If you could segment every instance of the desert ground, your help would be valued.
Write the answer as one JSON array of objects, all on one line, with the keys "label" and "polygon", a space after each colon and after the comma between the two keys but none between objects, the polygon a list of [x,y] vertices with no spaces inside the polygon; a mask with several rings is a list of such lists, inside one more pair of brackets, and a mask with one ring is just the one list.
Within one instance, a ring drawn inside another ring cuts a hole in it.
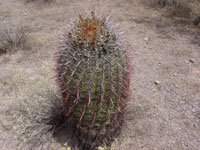
[{"label": "desert ground", "polygon": [[[133,54],[132,63],[134,67],[134,74],[131,80],[131,94],[123,127],[121,134],[112,145],[113,150],[200,150],[200,27],[195,27],[182,21],[173,20],[162,15],[155,9],[147,8],[136,0],[58,0],[50,4],[40,5],[33,3],[27,3],[22,0],[0,0],[0,28],[19,26],[26,26],[30,28],[30,38],[28,46],[15,52],[0,55],[0,150],[16,150],[21,149],[17,134],[23,126],[16,116],[12,121],[7,114],[13,115],[13,108],[21,101],[27,100],[33,101],[48,94],[48,89],[57,93],[57,86],[54,78],[55,72],[53,71],[55,66],[54,55],[57,49],[60,38],[66,26],[73,18],[77,17],[79,12],[84,12],[86,9],[91,10],[96,9],[103,12],[106,15],[111,15],[112,18],[119,26],[124,31],[128,41],[131,45]],[[65,136],[71,133],[65,132],[60,133],[60,136],[52,140],[51,149],[58,150],[69,150],[68,140]]]}]

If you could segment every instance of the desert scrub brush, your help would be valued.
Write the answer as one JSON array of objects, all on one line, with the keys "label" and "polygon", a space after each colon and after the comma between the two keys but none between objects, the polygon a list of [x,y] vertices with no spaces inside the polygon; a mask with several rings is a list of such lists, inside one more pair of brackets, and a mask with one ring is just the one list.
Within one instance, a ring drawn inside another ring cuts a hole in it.
[{"label": "desert scrub brush", "polygon": [[129,93],[129,82],[131,73],[130,56],[130,49],[121,32],[117,28],[109,19],[108,17],[98,16],[93,12],[82,15],[75,19],[72,24],[68,25],[66,31],[63,36],[57,53],[56,54],[56,77],[62,96],[63,113],[75,128],[76,134],[81,143],[83,149],[93,149],[97,146],[100,145],[118,132],[121,125]]},{"label": "desert scrub brush", "polygon": [[[62,106],[60,105],[59,96],[50,89],[44,90],[34,91],[34,93],[29,96],[21,97],[25,95],[19,95],[22,99],[18,99],[17,103],[13,103],[16,105],[10,105],[6,110],[1,113],[0,120],[0,127],[4,130],[6,134],[11,135],[16,135],[12,138],[19,142],[16,149],[25,150],[37,150],[35,149],[49,150],[51,146],[51,142],[53,138],[55,133],[60,129],[64,121],[64,117],[62,114]],[[34,89],[33,87],[31,93]]]},{"label": "desert scrub brush", "polygon": [[25,26],[15,27],[12,26],[10,27],[0,29],[0,54],[7,53],[12,53],[18,50],[19,49],[26,49],[30,46],[27,44],[31,44],[29,43],[31,36],[31,30],[30,28]]}]

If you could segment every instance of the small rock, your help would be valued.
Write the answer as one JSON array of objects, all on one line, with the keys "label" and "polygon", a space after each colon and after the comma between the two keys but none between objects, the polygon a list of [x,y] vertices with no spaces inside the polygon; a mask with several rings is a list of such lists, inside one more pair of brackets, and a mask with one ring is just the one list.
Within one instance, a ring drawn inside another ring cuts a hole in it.
[{"label": "small rock", "polygon": [[179,74],[175,73],[174,72],[173,76],[177,76]]},{"label": "small rock", "polygon": [[190,59],[189,61],[190,63],[194,63],[196,61],[194,59]]},{"label": "small rock", "polygon": [[153,87],[152,92],[156,92],[157,90],[158,89],[154,88]]},{"label": "small rock", "polygon": [[160,84],[160,80],[159,82],[158,80],[154,82],[157,86],[158,85]]},{"label": "small rock", "polygon": [[185,101],[182,101],[182,104],[185,104]]},{"label": "small rock", "polygon": [[194,109],[192,109],[192,112],[195,113],[197,111]]},{"label": "small rock", "polygon": [[147,42],[150,40],[148,39],[150,38],[146,37],[143,39]]}]

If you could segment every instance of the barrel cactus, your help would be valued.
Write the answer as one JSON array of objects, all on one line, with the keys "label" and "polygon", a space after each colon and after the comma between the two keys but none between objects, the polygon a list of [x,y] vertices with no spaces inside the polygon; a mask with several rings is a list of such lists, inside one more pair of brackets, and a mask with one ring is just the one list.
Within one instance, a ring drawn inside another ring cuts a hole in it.
[{"label": "barrel cactus", "polygon": [[80,15],[69,25],[68,25],[60,43],[58,51],[56,54],[56,78],[62,95],[63,113],[70,122],[73,127],[74,125],[77,137],[82,144],[82,149],[95,149],[93,147],[100,145],[118,132],[121,126],[126,105],[128,100],[130,73],[131,75],[130,65],[129,48],[122,35],[115,25],[107,18],[100,15],[98,16],[93,12]]}]

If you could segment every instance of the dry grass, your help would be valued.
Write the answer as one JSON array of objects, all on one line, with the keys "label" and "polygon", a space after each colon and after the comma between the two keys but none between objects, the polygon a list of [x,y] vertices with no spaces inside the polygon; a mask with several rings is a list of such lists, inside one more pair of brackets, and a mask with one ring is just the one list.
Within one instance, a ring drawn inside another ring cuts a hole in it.
[{"label": "dry grass", "polygon": [[198,25],[200,24],[200,16],[198,16],[193,20],[193,24],[197,26]]},{"label": "dry grass", "polygon": [[5,28],[0,30],[0,54],[5,53],[12,53],[18,50],[18,49],[22,49],[27,48],[29,39],[30,39],[30,28],[28,27],[10,27],[12,26]]},{"label": "dry grass", "polygon": [[51,0],[26,0],[26,2],[30,2],[43,3],[49,3],[53,1]]},{"label": "dry grass", "polygon": [[[21,144],[20,149],[37,149],[35,148],[49,149],[51,145],[51,142],[53,135],[64,121],[64,118],[61,113],[62,108],[58,100],[59,99],[57,95],[52,91],[48,89],[44,90],[39,91],[41,92],[36,92],[29,97],[27,98],[22,98],[22,100],[16,100],[16,105],[10,105],[8,109],[2,115],[0,119],[1,121],[0,127],[5,128],[3,129],[12,135],[17,135],[17,139],[19,140]],[[13,129],[9,131],[8,129]]]},{"label": "dry grass", "polygon": [[171,17],[176,16],[174,17],[189,18],[192,16],[192,10],[190,4],[186,2],[178,0],[171,0],[166,2],[166,6],[165,7],[167,8],[165,13],[167,13],[165,14]]},{"label": "dry grass", "polygon": [[147,6],[152,7],[158,9],[159,9],[164,16],[175,18],[175,17],[178,18],[187,19],[189,22],[195,24],[193,25],[198,25],[200,21],[198,19],[200,15],[200,8],[199,1],[197,0],[189,0],[191,1],[185,0],[150,0],[148,1],[142,0],[142,3],[146,5]]}]

